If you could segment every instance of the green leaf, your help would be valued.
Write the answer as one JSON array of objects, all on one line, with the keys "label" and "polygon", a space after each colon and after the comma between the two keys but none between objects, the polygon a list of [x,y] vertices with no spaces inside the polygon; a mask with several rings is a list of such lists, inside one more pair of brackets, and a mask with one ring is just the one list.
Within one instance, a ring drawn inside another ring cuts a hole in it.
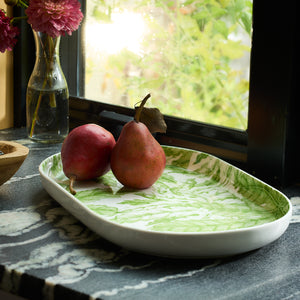
[{"label": "green leaf", "polygon": [[251,18],[247,13],[243,12],[241,16],[241,19],[245,29],[250,36],[251,33],[252,24],[252,20]]},{"label": "green leaf", "polygon": [[229,33],[228,28],[225,22],[220,20],[219,20],[214,23],[214,31],[219,33],[225,38],[227,38],[228,34]]}]

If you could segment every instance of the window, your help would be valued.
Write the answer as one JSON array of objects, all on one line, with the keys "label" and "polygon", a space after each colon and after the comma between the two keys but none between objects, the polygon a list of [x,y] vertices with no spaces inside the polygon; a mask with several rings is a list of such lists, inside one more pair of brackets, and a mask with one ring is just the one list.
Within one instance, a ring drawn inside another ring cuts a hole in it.
[{"label": "window", "polygon": [[123,106],[132,107],[144,95],[151,92],[151,104],[158,108],[167,115],[218,125],[241,129],[247,129],[248,99],[252,12],[252,1],[247,0],[231,1],[182,1],[149,0],[143,1],[136,0],[118,1],[100,1],[86,0],[85,37],[85,97],[91,99]]},{"label": "window", "polygon": [[[165,118],[169,129],[166,134],[156,136],[161,143],[192,148],[214,154],[240,167],[273,185],[280,186],[293,182],[298,178],[300,163],[297,147],[300,129],[300,123],[298,117],[300,106],[297,96],[297,85],[299,78],[299,40],[295,1],[288,0],[280,6],[271,4],[267,1],[253,0],[253,30],[251,50],[250,77],[248,115],[247,125],[244,129],[232,128],[167,115]],[[104,125],[117,133],[128,117],[133,115],[133,110],[127,107],[86,99],[85,94],[86,79],[84,75],[86,72],[85,39],[83,30],[69,37],[62,39],[62,48],[61,53],[69,53],[62,57],[63,68],[67,78],[71,94],[70,105],[71,126],[76,126],[88,122],[97,122]],[[34,56],[34,51],[25,52],[16,47],[14,52],[15,66],[15,126],[21,126],[25,116],[24,112],[26,87],[28,78],[31,72]],[[20,44],[25,43],[31,35],[29,27],[27,32],[22,32]],[[86,14],[86,1],[82,1],[82,8]],[[27,42],[29,46],[34,48],[33,43]],[[17,7],[14,15],[18,14]],[[230,0],[236,2],[240,0]]]}]

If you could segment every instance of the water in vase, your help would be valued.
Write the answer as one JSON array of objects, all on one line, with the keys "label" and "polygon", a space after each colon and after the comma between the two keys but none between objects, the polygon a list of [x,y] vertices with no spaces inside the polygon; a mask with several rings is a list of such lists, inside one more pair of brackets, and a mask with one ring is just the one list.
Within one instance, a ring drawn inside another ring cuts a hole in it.
[{"label": "water in vase", "polygon": [[26,99],[27,105],[27,124],[28,136],[33,140],[46,143],[54,143],[61,142],[67,136],[69,129],[69,117],[68,88],[46,91],[38,90],[28,87]]}]

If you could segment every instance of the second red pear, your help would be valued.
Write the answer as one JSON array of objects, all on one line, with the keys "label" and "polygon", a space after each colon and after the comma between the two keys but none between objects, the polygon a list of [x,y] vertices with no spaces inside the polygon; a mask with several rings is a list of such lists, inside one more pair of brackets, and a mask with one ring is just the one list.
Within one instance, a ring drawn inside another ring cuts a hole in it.
[{"label": "second red pear", "polygon": [[127,187],[135,189],[144,189],[153,185],[163,173],[166,163],[166,159],[164,151],[161,146],[152,135],[144,123],[139,122],[139,116],[144,104],[143,102],[139,110],[137,110],[134,120],[125,124],[114,148],[113,149],[111,157],[111,168],[113,173],[120,183]]}]

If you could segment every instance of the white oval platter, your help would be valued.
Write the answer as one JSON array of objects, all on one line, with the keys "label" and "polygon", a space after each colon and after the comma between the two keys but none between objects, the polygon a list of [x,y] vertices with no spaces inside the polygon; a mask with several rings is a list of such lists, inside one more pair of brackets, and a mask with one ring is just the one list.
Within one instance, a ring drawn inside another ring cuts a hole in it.
[{"label": "white oval platter", "polygon": [[93,231],[108,240],[122,247],[135,251],[154,255],[181,258],[200,258],[230,256],[253,250],[269,244],[279,238],[287,228],[292,214],[292,207],[288,198],[276,189],[222,160],[208,154],[197,151],[174,147],[163,146],[167,160],[167,164],[162,176],[151,188],[143,190],[130,190],[123,187],[116,179],[111,171],[103,176],[92,181],[76,182],[75,187],[77,193],[74,197],[69,191],[67,178],[63,173],[60,153],[47,158],[40,164],[39,169],[43,186],[50,195],[67,210]]}]

